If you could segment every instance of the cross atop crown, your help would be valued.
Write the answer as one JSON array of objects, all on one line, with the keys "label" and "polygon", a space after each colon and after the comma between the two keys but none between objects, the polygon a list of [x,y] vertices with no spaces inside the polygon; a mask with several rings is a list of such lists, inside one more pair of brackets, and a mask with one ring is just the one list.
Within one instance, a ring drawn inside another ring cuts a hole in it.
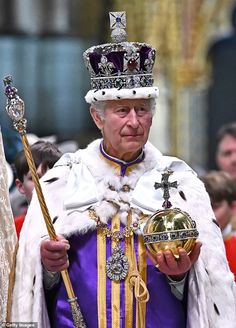
[{"label": "cross atop crown", "polygon": [[113,29],[117,28],[121,28],[125,29],[126,27],[126,13],[124,12],[111,12],[109,13],[110,21],[110,28]]},{"label": "cross atop crown", "polygon": [[123,42],[127,40],[127,34],[125,30],[126,26],[126,13],[124,12],[109,12],[110,22],[110,27],[112,31],[111,36],[113,40],[113,42]]}]

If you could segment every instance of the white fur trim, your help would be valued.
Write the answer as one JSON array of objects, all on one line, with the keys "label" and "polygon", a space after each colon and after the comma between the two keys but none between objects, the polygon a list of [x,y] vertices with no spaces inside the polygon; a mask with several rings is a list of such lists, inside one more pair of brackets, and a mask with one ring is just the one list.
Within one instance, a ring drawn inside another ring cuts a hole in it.
[{"label": "white fur trim", "polygon": [[[89,218],[87,211],[79,212],[79,207],[67,212],[63,206],[64,191],[70,172],[69,158],[71,165],[78,165],[74,159],[80,158],[93,175],[98,194],[98,202],[93,206],[106,223],[116,207],[111,204],[109,200],[114,200],[121,204],[126,201],[130,202],[133,193],[140,206],[133,202],[132,214],[135,219],[145,205],[142,198],[147,191],[144,187],[152,189],[156,179],[160,180],[162,171],[168,166],[174,170],[173,178],[179,182],[178,191],[171,188],[171,200],[174,205],[189,213],[196,222],[202,244],[201,252],[198,260],[190,271],[188,279],[188,317],[187,328],[217,328],[221,327],[234,328],[236,320],[235,284],[226,260],[224,246],[220,230],[212,220],[214,215],[210,205],[209,198],[202,183],[185,163],[178,159],[164,156],[149,143],[145,144],[145,159],[128,177],[121,178],[114,174],[114,168],[99,159],[99,148],[100,140],[96,140],[85,149],[60,159],[60,165],[47,173],[43,178],[42,186],[46,201],[52,218],[58,217],[55,223],[55,228],[58,234],[64,234],[68,236],[75,233],[82,234],[96,227],[96,223]],[[12,321],[37,321],[39,328],[49,328],[42,283],[42,275],[41,262],[39,254],[39,246],[41,238],[47,234],[38,203],[34,194],[21,234],[17,257],[16,280],[14,288],[13,301]],[[157,191],[151,195],[152,203],[147,204],[152,210],[160,208],[163,200],[162,194]],[[119,214],[124,225],[126,220],[127,209],[125,205],[120,207]],[[121,188],[125,183],[132,187],[130,193],[124,193]],[[184,191],[187,201],[183,200],[177,192]],[[59,179],[51,183],[46,182],[53,177]],[[109,189],[107,184],[115,186],[115,191]],[[139,189],[141,197],[136,193]],[[150,179],[146,179],[150,173]]]},{"label": "white fur trim", "polygon": [[109,89],[93,90],[89,90],[86,95],[85,99],[87,103],[91,104],[97,101],[115,100],[130,99],[142,99],[157,98],[159,94],[159,90],[158,87],[138,87],[140,88],[124,89],[119,89],[113,88]]}]

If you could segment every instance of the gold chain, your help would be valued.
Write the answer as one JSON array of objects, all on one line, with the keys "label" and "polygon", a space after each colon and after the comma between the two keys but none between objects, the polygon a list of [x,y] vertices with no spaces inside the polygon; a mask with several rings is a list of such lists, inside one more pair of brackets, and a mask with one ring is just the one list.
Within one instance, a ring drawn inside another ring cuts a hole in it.
[{"label": "gold chain", "polygon": [[111,238],[113,241],[118,242],[123,239],[126,238],[133,236],[134,231],[138,229],[139,229],[139,223],[137,222],[135,222],[129,226],[125,226],[123,230],[124,231],[115,231],[113,232],[110,227],[106,224],[101,222],[100,218],[99,217],[96,213],[94,209],[89,209],[89,217],[97,222],[97,229],[101,229],[103,233],[106,237]]}]

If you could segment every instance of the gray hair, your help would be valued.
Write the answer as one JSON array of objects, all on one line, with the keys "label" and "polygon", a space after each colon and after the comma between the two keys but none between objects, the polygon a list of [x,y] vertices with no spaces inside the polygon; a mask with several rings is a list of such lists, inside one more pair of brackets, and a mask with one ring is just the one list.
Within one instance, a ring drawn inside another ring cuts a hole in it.
[{"label": "gray hair", "polygon": [[[103,118],[105,117],[104,112],[105,114],[105,107],[107,102],[105,101],[97,101],[92,104],[92,107],[94,107],[96,111],[101,118]],[[147,100],[151,101],[150,102],[150,107],[152,115],[153,117],[156,111],[156,100],[155,98],[151,98]]]}]

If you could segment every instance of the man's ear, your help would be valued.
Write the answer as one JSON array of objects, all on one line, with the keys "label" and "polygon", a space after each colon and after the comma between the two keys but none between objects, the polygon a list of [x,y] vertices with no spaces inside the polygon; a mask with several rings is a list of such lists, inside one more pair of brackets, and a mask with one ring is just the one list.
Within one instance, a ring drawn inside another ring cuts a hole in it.
[{"label": "man's ear", "polygon": [[21,194],[25,194],[25,191],[23,182],[21,181],[17,178],[15,181],[15,183],[16,187]]},{"label": "man's ear", "polygon": [[91,106],[90,109],[90,113],[93,119],[93,120],[98,128],[101,130],[102,130],[104,123],[104,119],[101,117],[93,106]]}]

